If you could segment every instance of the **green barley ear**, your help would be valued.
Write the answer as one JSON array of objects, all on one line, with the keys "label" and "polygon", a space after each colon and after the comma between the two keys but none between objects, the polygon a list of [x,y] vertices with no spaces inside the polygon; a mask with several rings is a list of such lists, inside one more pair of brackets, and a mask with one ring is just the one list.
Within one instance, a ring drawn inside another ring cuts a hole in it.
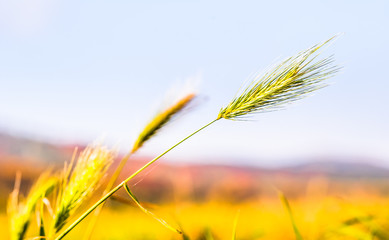
[{"label": "green barley ear", "polygon": [[19,193],[21,177],[19,172],[17,175],[15,183],[15,187],[9,198],[7,209],[10,221],[11,237],[12,240],[19,240],[23,239],[26,233],[32,217],[34,215],[34,211],[37,204],[41,199],[49,194],[55,187],[58,183],[58,178],[51,176],[49,172],[44,172],[39,178],[33,186],[29,192],[26,198],[19,199]]},{"label": "green barley ear", "polygon": [[149,139],[154,135],[165,125],[178,113],[182,111],[195,97],[195,94],[191,93],[182,98],[173,105],[166,109],[156,114],[152,120],[145,126],[143,130],[139,135],[132,148],[131,152],[135,152]]},{"label": "green barley ear", "polygon": [[316,45],[291,57],[272,67],[262,75],[256,76],[253,81],[249,84],[247,88],[236,97],[225,107],[220,110],[217,119],[221,119],[240,120],[244,119],[253,113],[275,110],[287,104],[300,99],[306,96],[310,93],[325,86],[323,80],[328,79],[338,72],[340,68],[333,64],[334,60],[332,56],[319,60],[315,59],[320,55],[316,52],[325,45],[332,41],[334,37],[321,44]]},{"label": "green barley ear", "polygon": [[54,213],[54,217],[53,228],[50,234],[53,234],[59,231],[67,222],[70,216],[72,216],[79,207],[87,200],[100,184],[104,176],[114,157],[114,153],[100,146],[88,146],[80,155],[75,163],[71,162],[70,166],[65,166],[61,180],[59,194],[58,192],[56,207]]}]

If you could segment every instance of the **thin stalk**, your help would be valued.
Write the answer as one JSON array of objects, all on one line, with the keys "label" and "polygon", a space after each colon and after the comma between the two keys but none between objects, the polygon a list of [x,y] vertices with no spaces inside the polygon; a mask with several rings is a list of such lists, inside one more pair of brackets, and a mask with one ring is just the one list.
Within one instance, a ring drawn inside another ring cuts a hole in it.
[{"label": "thin stalk", "polygon": [[106,194],[101,198],[92,206],[86,211],[76,220],[65,230],[54,239],[56,240],[60,240],[64,237],[74,228],[99,206],[104,203],[107,199],[120,189],[128,182],[137,175],[148,167],[167,153],[188,139],[197,133],[209,126],[221,118],[218,118],[200,128],[183,139],[159,155],[143,166],[122,182]]},{"label": "thin stalk", "polygon": [[[128,160],[134,152],[134,150],[132,150],[124,156],[121,160],[118,166],[109,181],[102,195],[103,198],[110,190],[111,190]],[[84,236],[84,240],[86,240],[90,239],[93,231],[95,227],[100,214],[105,203],[104,201],[94,212],[94,214],[87,227],[86,232]]]}]

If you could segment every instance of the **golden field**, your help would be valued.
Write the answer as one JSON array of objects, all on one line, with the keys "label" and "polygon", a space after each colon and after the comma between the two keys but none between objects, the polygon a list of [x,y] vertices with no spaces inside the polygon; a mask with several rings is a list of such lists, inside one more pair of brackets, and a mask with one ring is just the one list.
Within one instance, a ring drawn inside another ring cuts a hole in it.
[{"label": "golden field", "polygon": [[[349,166],[351,172],[345,172],[344,176],[338,173],[322,172],[327,163],[321,163],[321,167],[311,168],[305,171],[295,171],[301,168],[268,170],[239,167],[213,166],[175,166],[160,164],[151,171],[138,177],[129,185],[144,207],[150,210],[173,226],[183,231],[184,235],[178,234],[166,228],[135,206],[121,189],[114,199],[109,200],[98,220],[92,239],[205,239],[232,239],[234,228],[234,221],[237,221],[236,230],[236,239],[297,239],[290,219],[293,218],[303,239],[389,239],[389,210],[388,206],[389,180],[382,171],[374,175],[375,167],[369,175],[365,172],[352,174],[353,164]],[[64,239],[81,239],[87,225],[87,219]],[[2,209],[0,239],[7,239],[9,231],[5,212]],[[283,192],[288,199],[293,215],[289,215],[279,196],[279,191]],[[131,172],[143,163],[135,161],[124,172]],[[6,187],[3,179],[2,205],[4,205]],[[369,167],[362,165],[358,169]],[[348,165],[341,165],[342,169]],[[89,205],[95,200],[90,200]]]}]

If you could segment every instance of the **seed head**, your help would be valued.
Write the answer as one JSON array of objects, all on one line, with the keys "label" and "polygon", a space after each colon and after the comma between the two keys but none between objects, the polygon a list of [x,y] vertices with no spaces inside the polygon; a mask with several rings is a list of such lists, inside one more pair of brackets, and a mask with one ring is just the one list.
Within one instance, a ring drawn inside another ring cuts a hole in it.
[{"label": "seed head", "polygon": [[80,155],[72,171],[71,170],[73,163],[64,169],[59,192],[57,199],[56,209],[54,213],[54,229],[56,233],[64,226],[71,215],[85,202],[101,183],[104,176],[114,157],[114,153],[100,146],[88,146]]},{"label": "seed head", "polygon": [[137,151],[143,144],[160,130],[164,126],[175,116],[185,108],[195,97],[195,93],[190,93],[185,96],[178,101],[174,104],[162,111],[156,114],[152,120],[147,124],[139,135],[132,149],[132,153],[133,152]]},{"label": "seed head", "polygon": [[280,63],[269,68],[271,69],[262,75],[256,76],[252,82],[236,97],[225,107],[220,110],[217,119],[223,118],[233,120],[240,120],[245,119],[255,113],[276,110],[285,105],[291,103],[304,97],[310,93],[325,86],[323,81],[333,76],[338,72],[340,68],[334,65],[334,61],[332,56],[319,60],[317,60],[318,55],[317,51],[335,38],[333,37],[323,43],[316,45],[293,56],[286,59]]}]

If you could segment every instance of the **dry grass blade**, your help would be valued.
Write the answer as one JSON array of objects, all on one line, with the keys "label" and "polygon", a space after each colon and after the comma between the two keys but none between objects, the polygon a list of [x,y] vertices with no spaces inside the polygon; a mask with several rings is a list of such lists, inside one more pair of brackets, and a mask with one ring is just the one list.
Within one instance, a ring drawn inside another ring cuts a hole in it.
[{"label": "dry grass blade", "polygon": [[318,55],[317,51],[329,42],[334,39],[334,37],[321,44],[315,46],[286,59],[279,64],[272,67],[264,74],[256,77],[242,93],[231,101],[226,107],[221,109],[218,115],[217,119],[223,118],[227,119],[236,120],[244,119],[253,113],[275,110],[287,104],[303,98],[308,94],[324,86],[323,81],[333,76],[340,69],[332,63],[334,62],[332,57],[325,58],[321,60],[316,60]]},{"label": "dry grass blade", "polygon": [[149,139],[159,131],[162,127],[168,123],[170,119],[178,113],[182,111],[195,97],[195,94],[192,93],[187,95],[181,99],[173,105],[166,109],[160,112],[147,124],[143,130],[139,135],[131,151],[131,152],[135,152],[136,151]]},{"label": "dry grass blade", "polygon": [[153,213],[148,210],[141,205],[139,201],[133,193],[132,193],[126,183],[124,186],[124,187],[126,191],[131,198],[142,211],[148,215],[152,217],[162,224],[162,225],[176,233],[182,234],[182,231],[179,230],[175,228],[170,225],[164,220],[163,219],[158,217]]},{"label": "dry grass blade", "polygon": [[19,240],[23,239],[26,233],[32,217],[34,213],[35,208],[40,199],[50,193],[54,188],[58,182],[58,179],[52,176],[50,176],[49,172],[44,172],[39,178],[33,186],[29,192],[26,198],[19,200],[20,174],[17,177],[14,189],[10,196],[7,207],[7,211],[9,216],[10,221],[11,237],[12,240]]},{"label": "dry grass blade", "polygon": [[240,211],[238,211],[234,220],[232,235],[232,240],[236,240],[236,235],[238,222],[240,213]]},{"label": "dry grass blade", "polygon": [[61,181],[59,193],[57,197],[57,201],[54,216],[54,220],[53,229],[51,229],[51,235],[60,230],[66,223],[69,218],[80,206],[96,189],[102,181],[102,178],[105,176],[106,172],[114,157],[114,153],[100,146],[92,147],[88,146],[79,156],[73,170],[72,169],[73,162],[69,166],[65,167]]},{"label": "dry grass blade", "polygon": [[341,236],[345,237],[348,236],[360,239],[375,239],[380,240],[389,239],[389,234],[387,230],[384,226],[381,226],[380,222],[379,217],[373,215],[367,214],[368,215],[356,216],[352,217],[345,220],[339,225],[334,227],[334,228],[329,230],[325,235],[326,238],[332,238]]},{"label": "dry grass blade", "polygon": [[303,238],[298,228],[293,215],[290,205],[287,199],[283,193],[281,192],[279,192],[279,197],[287,211],[288,214],[293,228],[295,234],[296,240],[303,240]]}]

